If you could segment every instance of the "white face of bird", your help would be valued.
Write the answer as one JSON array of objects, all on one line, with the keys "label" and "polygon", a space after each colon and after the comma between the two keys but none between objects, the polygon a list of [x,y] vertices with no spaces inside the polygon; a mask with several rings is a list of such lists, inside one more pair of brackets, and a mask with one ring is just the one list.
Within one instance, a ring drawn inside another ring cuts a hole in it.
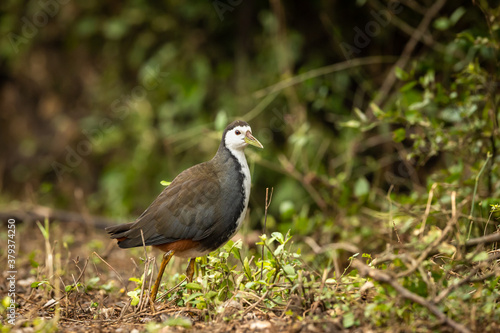
[{"label": "white face of bird", "polygon": [[263,148],[262,144],[252,135],[252,131],[250,126],[237,126],[230,130],[226,133],[225,142],[226,147],[231,150],[242,150],[249,144],[261,148]]}]

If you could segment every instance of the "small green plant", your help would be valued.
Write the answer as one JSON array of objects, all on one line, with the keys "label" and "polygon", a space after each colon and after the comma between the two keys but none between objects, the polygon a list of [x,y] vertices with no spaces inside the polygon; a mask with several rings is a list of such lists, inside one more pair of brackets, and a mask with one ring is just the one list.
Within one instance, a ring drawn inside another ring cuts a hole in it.
[{"label": "small green plant", "polygon": [[31,284],[31,288],[37,288],[35,289],[41,288],[46,290],[50,290],[54,289],[54,288],[48,280],[43,280],[41,281],[36,281],[32,283]]},{"label": "small green plant", "polygon": [[[257,244],[266,248],[265,257],[257,260],[253,257],[242,256],[241,251],[242,245],[241,241],[234,242],[230,241],[220,249],[211,253],[207,257],[198,259],[202,274],[193,282],[181,284],[179,289],[171,291],[167,297],[168,301],[176,300],[177,306],[185,306],[189,305],[201,310],[206,309],[212,314],[216,314],[223,303],[232,298],[253,301],[266,295],[262,303],[271,310],[278,305],[283,306],[290,295],[299,293],[298,288],[308,281],[298,282],[299,276],[305,276],[303,264],[300,260],[300,250],[294,253],[292,239],[289,232],[284,235],[278,232],[273,232],[270,238],[263,234]],[[132,300],[132,305],[138,304],[141,283],[141,279],[130,279],[138,284],[135,290],[128,293]]]},{"label": "small green plant", "polygon": [[129,281],[135,282],[136,286],[132,291],[127,292],[127,295],[132,298],[131,299],[131,306],[135,306],[139,305],[141,298],[141,294],[143,291],[143,286],[145,278],[145,274],[142,274],[141,278],[137,278],[133,277],[129,278]]}]

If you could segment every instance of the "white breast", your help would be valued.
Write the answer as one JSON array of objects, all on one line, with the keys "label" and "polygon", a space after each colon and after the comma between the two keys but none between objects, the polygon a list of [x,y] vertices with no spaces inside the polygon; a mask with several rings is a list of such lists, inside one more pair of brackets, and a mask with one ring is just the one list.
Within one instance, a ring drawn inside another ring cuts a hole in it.
[{"label": "white breast", "polygon": [[237,220],[237,227],[233,235],[239,230],[244,219],[246,215],[247,208],[249,201],[251,185],[251,177],[250,172],[245,155],[243,150],[230,150],[230,151],[236,158],[240,164],[242,168],[241,172],[244,177],[243,183],[244,193],[244,208],[240,216]]}]

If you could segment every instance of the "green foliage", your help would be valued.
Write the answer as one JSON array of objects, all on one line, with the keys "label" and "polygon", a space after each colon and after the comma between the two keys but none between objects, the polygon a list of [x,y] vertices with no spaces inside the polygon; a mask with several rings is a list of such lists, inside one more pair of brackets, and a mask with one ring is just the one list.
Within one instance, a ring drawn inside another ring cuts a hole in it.
[{"label": "green foliage", "polygon": [[[127,218],[140,214],[162,189],[161,179],[172,179],[183,169],[210,158],[215,152],[222,129],[231,119],[243,117],[251,122],[255,134],[267,146],[263,152],[249,152],[253,172],[252,227],[258,226],[264,208],[258,203],[265,187],[275,187],[275,202],[292,204],[296,214],[283,214],[279,205],[269,207],[276,231],[299,230],[301,235],[313,236],[317,224],[329,225],[333,215],[346,217],[335,221],[350,239],[362,232],[364,241],[377,233],[376,224],[358,217],[361,209],[385,210],[379,196],[393,183],[396,191],[409,191],[421,199],[422,189],[435,182],[448,182],[455,186],[468,186],[477,170],[479,158],[498,145],[496,110],[499,98],[495,92],[499,79],[496,63],[498,46],[498,10],[484,1],[441,10],[426,34],[433,37],[435,45],[424,44],[423,50],[407,65],[394,69],[398,80],[386,103],[374,103],[383,77],[387,74],[383,56],[373,64],[328,71],[329,66],[345,60],[337,44],[354,40],[353,27],[362,27],[373,20],[373,11],[380,10],[371,0],[346,3],[341,10],[318,0],[288,8],[287,15],[301,17],[309,5],[315,8],[314,13],[343,13],[342,17],[328,17],[333,26],[300,24],[301,20],[289,19],[286,38],[280,35],[280,21],[269,5],[256,4],[253,12],[254,22],[237,23],[247,10],[239,6],[221,16],[210,2],[186,5],[140,2],[119,5],[94,2],[60,5],[57,14],[16,50],[7,37],[0,42],[0,53],[6,61],[6,77],[31,77],[36,72],[23,65],[25,60],[52,49],[54,40],[60,41],[54,63],[47,63],[47,91],[41,90],[40,114],[47,114],[47,125],[61,141],[59,145],[29,135],[13,136],[22,153],[10,161],[9,176],[20,184],[33,183],[42,204],[66,207],[76,205],[73,199],[76,187],[83,188],[87,205],[91,213]],[[13,1],[2,4],[6,12],[0,28],[5,33],[23,34],[22,18],[32,19],[41,8],[34,0],[27,7]],[[385,45],[404,45],[405,40],[391,20],[357,57],[379,56]],[[492,163],[484,180],[493,191],[498,177],[496,163]],[[415,13],[407,7],[397,15],[398,21],[414,25]],[[53,161],[67,166],[67,159],[77,161],[60,177],[51,165]],[[47,155],[34,170],[26,170],[26,158],[35,158]],[[311,226],[299,221],[315,215],[319,209],[324,218]],[[287,88],[263,89],[281,80],[297,80]],[[31,105],[12,113],[30,119]],[[366,242],[373,250],[383,248],[382,242]],[[89,144],[91,153],[77,153],[83,144]],[[326,24],[325,16],[306,19]],[[235,48],[232,38],[247,41]],[[82,76],[72,68],[89,68]],[[332,230],[324,237],[332,239],[336,233]],[[81,85],[78,94],[69,87]],[[354,227],[349,224],[353,218],[358,220]],[[482,196],[499,197],[497,192]],[[433,169],[433,163],[440,163],[438,170]]]},{"label": "green foliage", "polygon": [[[61,4],[56,15],[20,44],[12,45],[11,32],[22,36],[26,17],[30,21],[42,6],[38,1],[2,3],[0,51],[4,121],[1,134],[8,146],[3,153],[2,200],[20,199],[44,205],[126,219],[138,216],[171,179],[187,167],[210,158],[216,151],[223,127],[234,118],[247,119],[266,149],[259,153],[248,151],[253,183],[249,228],[260,229],[264,219],[263,189],[274,186],[275,194],[266,219],[270,237],[263,234],[256,246],[264,248],[264,257],[236,241],[198,261],[202,272],[198,279],[168,293],[165,298],[173,305],[194,307],[210,320],[224,313],[224,303],[235,299],[246,306],[232,317],[237,317],[258,301],[260,311],[293,317],[294,321],[333,319],[344,329],[441,330],[441,324],[427,308],[403,297],[393,286],[372,278],[362,278],[352,264],[358,260],[367,261],[372,268],[388,273],[406,290],[433,303],[451,319],[491,330],[500,316],[497,268],[492,256],[497,247],[489,244],[476,248],[464,245],[469,240],[498,232],[500,216],[499,51],[500,9],[483,0],[458,5],[446,4],[418,39],[418,46],[400,59],[391,55],[406,52],[410,36],[415,37],[426,9],[417,5],[406,6],[363,47],[355,58],[346,60],[338,45],[356,40],[355,30],[375,21],[372,13],[395,2],[361,1],[341,3],[320,1],[281,3],[282,11],[265,2],[246,4],[220,16],[209,2],[185,3],[136,1],[132,3],[72,2]],[[96,277],[69,282],[58,290],[54,281],[66,272],[51,265],[52,253],[61,254],[50,244],[56,239],[66,250],[81,241],[77,234],[56,238],[47,221],[37,224],[45,243],[46,263],[33,252],[27,255],[29,272],[36,277],[31,286],[51,297],[59,291],[67,298],[95,293],[117,293],[114,283]],[[135,312],[148,281],[143,274],[127,294]],[[147,324],[151,332],[167,326],[192,327],[191,321],[173,317],[162,324]],[[104,252],[106,244],[97,238],[86,243],[88,251]],[[56,324],[33,320],[34,330],[50,329]],[[91,298],[88,312],[100,310],[104,302]],[[185,276],[173,273],[167,280],[167,285],[180,283]],[[389,89],[386,84],[388,78],[396,78]],[[101,260],[93,256],[90,263],[98,265]],[[66,168],[54,169],[54,161]],[[365,66],[356,62],[371,59]],[[295,307],[287,306],[298,297]]]},{"label": "green foliage", "polygon": [[[188,304],[201,310],[207,309],[212,313],[216,313],[218,308],[226,301],[233,298],[253,298],[265,293],[270,296],[265,302],[271,309],[278,304],[283,304],[290,295],[297,293],[299,275],[298,270],[303,270],[300,260],[300,252],[291,252],[292,241],[288,232],[286,235],[276,232],[268,239],[265,235],[261,236],[261,241],[256,244],[266,247],[266,257],[258,260],[250,259],[241,255],[241,241],[229,241],[223,248],[208,255],[206,262],[200,262],[202,274],[198,280],[181,285],[181,289],[173,291],[166,299],[172,300],[178,298],[176,302],[179,305],[187,306]],[[290,283],[293,287],[286,289],[279,285]]]},{"label": "green foliage", "polygon": [[192,327],[192,322],[188,319],[181,317],[169,317],[166,321],[160,324],[155,322],[151,322],[146,325],[146,332],[157,332],[162,330],[162,328],[169,327],[179,327],[187,329]]}]

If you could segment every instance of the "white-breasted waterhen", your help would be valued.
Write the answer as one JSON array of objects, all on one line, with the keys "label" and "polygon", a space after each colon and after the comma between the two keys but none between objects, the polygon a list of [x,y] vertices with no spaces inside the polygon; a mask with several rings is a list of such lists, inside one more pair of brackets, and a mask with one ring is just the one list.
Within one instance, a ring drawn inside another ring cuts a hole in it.
[{"label": "white-breasted waterhen", "polygon": [[261,148],[262,144],[252,135],[252,131],[248,123],[239,120],[233,122],[224,129],[221,143],[215,156],[209,161],[191,167],[179,174],[161,193],[135,222],[105,228],[112,239],[117,239],[120,248],[127,248],[151,245],[165,252],[156,281],[151,291],[151,297],[154,302],[165,268],[172,256],[176,256],[190,259],[186,273],[187,278],[191,282],[194,272],[195,259],[215,250],[227,242],[238,230],[245,216],[249,200],[251,181],[249,168],[243,150],[248,144]]}]

